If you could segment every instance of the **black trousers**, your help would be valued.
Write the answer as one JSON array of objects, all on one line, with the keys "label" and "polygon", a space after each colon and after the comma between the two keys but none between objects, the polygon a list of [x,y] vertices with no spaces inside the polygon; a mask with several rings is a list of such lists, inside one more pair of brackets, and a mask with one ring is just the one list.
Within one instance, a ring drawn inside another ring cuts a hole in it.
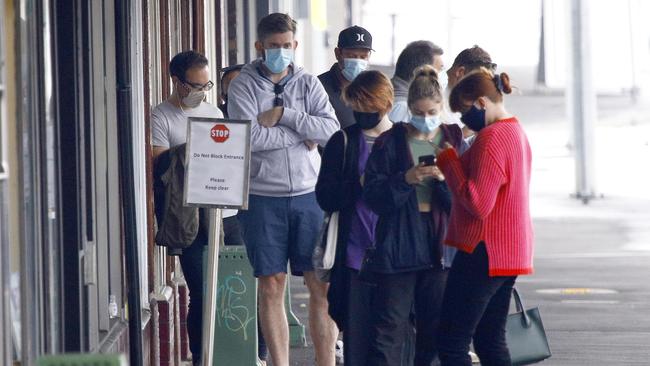
[{"label": "black trousers", "polygon": [[471,366],[471,360],[467,353],[473,339],[475,350],[483,366],[511,366],[511,361],[505,337],[505,328],[512,290],[516,277],[488,277],[488,258],[485,245],[481,242],[471,254],[459,251],[456,255],[450,272],[444,297],[438,343],[438,347],[442,366]]},{"label": "black trousers", "polygon": [[[203,289],[204,285],[203,266],[203,251],[208,240],[206,233],[200,231],[197,237],[190,247],[186,248],[179,257],[180,262],[189,291],[189,306],[187,318],[187,327],[190,350],[195,360],[199,359],[201,355],[202,341]],[[238,222],[235,216],[223,219],[224,243],[231,245],[244,245]]]},{"label": "black trousers", "polygon": [[370,348],[366,365],[371,366],[392,366],[401,364],[404,340],[411,323],[409,319],[413,305],[415,309],[415,321],[416,333],[414,366],[430,366],[438,357],[436,342],[440,317],[440,310],[448,271],[440,269],[428,269],[419,271],[393,274],[376,274],[376,284],[371,303],[371,314],[372,334]]},{"label": "black trousers", "polygon": [[366,360],[370,344],[370,337],[367,335],[371,325],[370,318],[371,298],[374,288],[373,286],[358,279],[358,271],[348,268],[350,283],[348,305],[348,310],[347,329],[343,332],[344,354],[344,364],[347,366],[362,366],[366,365]]}]

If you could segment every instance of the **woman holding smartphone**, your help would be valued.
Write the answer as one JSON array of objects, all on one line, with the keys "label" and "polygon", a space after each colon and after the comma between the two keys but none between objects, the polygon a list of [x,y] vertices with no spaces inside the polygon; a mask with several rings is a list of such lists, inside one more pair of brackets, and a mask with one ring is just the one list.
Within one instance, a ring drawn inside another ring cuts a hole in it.
[{"label": "woman holding smartphone", "polygon": [[408,123],[398,123],[378,138],[366,165],[363,197],[368,205],[379,217],[375,234],[375,246],[367,251],[361,271],[369,274],[376,287],[371,300],[371,343],[367,365],[396,365],[400,363],[401,348],[408,324],[411,307],[415,307],[416,327],[415,365],[429,365],[438,357],[435,341],[440,315],[440,308],[451,256],[441,242],[445,235],[451,202],[444,175],[435,164],[435,149],[449,144],[460,150],[465,149],[461,129],[456,125],[443,125],[440,121],[443,100],[441,87],[434,69],[427,65],[416,70],[408,92],[408,104],[412,117]]},{"label": "woman holding smartphone", "polygon": [[449,275],[443,306],[439,342],[441,366],[471,366],[471,361],[467,354],[471,341],[483,365],[500,366],[511,365],[511,360],[505,338],[505,329],[512,289],[517,276],[533,273],[533,231],[529,208],[529,188],[531,168],[531,151],[526,135],[517,119],[505,109],[503,96],[511,92],[509,77],[504,73],[494,75],[484,67],[465,76],[451,91],[450,106],[452,111],[462,113],[461,119],[466,126],[476,132],[476,138],[471,147],[461,156],[450,145],[438,155],[438,164],[445,175],[453,198],[453,202],[446,243],[459,249]]}]

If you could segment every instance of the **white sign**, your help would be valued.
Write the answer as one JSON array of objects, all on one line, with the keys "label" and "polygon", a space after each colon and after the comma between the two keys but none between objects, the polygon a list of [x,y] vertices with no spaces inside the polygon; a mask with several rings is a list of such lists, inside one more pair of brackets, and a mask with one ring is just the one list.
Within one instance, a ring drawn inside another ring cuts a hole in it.
[{"label": "white sign", "polygon": [[186,205],[217,208],[247,209],[248,199],[250,152],[250,121],[243,121],[213,118],[189,117],[188,122],[184,201]]}]

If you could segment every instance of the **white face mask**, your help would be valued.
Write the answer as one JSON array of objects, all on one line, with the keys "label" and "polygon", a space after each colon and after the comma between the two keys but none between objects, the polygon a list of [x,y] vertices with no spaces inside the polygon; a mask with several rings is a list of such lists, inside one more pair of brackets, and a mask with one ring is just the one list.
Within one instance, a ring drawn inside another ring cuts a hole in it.
[{"label": "white face mask", "polygon": [[443,70],[442,70],[437,74],[438,76],[438,81],[441,87],[441,90],[446,91],[448,87],[448,77],[447,73]]},{"label": "white face mask", "polygon": [[205,92],[203,91],[191,91],[187,96],[182,98],[182,104],[190,108],[194,108],[198,107],[205,98]]}]

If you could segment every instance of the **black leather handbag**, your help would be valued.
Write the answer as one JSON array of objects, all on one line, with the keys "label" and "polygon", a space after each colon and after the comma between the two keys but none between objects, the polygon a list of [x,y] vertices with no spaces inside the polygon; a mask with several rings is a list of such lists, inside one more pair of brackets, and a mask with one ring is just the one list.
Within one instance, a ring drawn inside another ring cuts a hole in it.
[{"label": "black leather handbag", "polygon": [[516,288],[513,288],[513,295],[516,307],[516,312],[508,316],[506,327],[506,339],[509,349],[511,357],[512,365],[527,365],[539,362],[551,357],[551,352],[538,307],[525,310],[521,297]]}]

